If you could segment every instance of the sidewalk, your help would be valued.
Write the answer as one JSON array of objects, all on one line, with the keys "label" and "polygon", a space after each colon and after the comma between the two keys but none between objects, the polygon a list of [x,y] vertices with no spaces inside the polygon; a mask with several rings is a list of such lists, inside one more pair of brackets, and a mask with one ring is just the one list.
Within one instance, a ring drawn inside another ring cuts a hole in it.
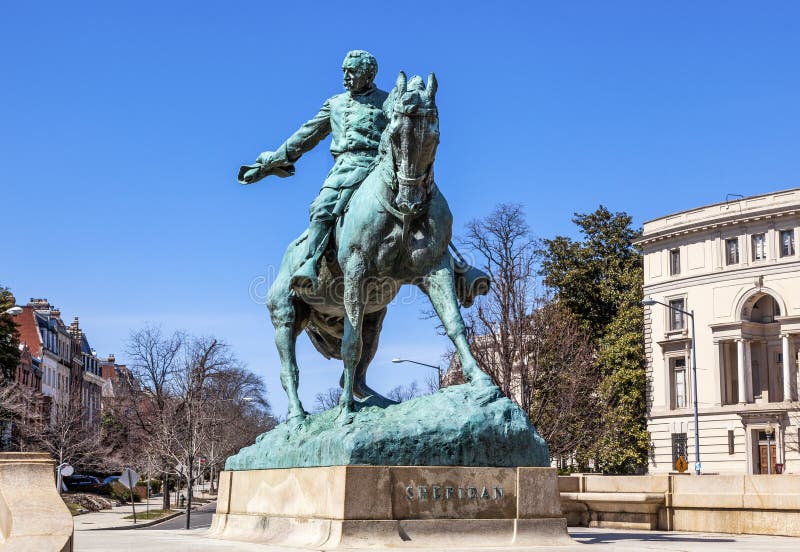
[{"label": "sidewalk", "polygon": [[[795,552],[800,549],[800,538],[768,536],[665,532],[657,531],[648,532],[578,528],[570,528],[570,534],[576,544],[559,547],[534,547],[522,549],[526,552],[752,552]],[[189,550],[196,552],[303,552],[298,549],[246,542],[210,539],[205,536],[207,527],[188,531],[181,530],[107,531],[85,531],[75,534],[75,550],[83,552],[106,552],[113,550],[120,552],[173,552],[177,550]],[[501,552],[508,549],[487,549],[471,548],[467,550],[454,548],[452,552]],[[441,548],[435,549],[415,548],[413,552],[441,552]]]},{"label": "sidewalk", "polygon": [[[130,503],[126,505],[84,514],[73,517],[75,531],[82,531],[96,529],[101,529],[123,527],[135,527],[133,519],[123,519],[127,516],[132,515],[133,511]],[[149,509],[154,510],[161,509],[163,502],[162,496],[150,497],[149,504]],[[147,511],[148,506],[144,501],[135,504],[137,516]],[[152,521],[139,519],[138,525]],[[178,513],[183,510],[172,510]]]}]

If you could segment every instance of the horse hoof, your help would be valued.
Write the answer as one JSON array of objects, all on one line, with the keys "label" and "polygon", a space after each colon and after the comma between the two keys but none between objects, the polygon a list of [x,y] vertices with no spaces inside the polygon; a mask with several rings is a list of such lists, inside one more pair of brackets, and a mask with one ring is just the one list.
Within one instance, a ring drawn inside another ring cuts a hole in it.
[{"label": "horse hoof", "polygon": [[371,407],[386,408],[393,405],[399,404],[398,402],[387,398],[379,394],[378,393],[366,395],[361,398],[356,399],[356,401],[360,407]]},{"label": "horse hoof", "polygon": [[334,424],[337,427],[341,427],[352,424],[354,420],[354,414],[348,410],[342,409],[338,416],[336,418]]},{"label": "horse hoof", "polygon": [[291,414],[287,419],[285,423],[294,431],[302,429],[305,421],[308,414],[304,411],[300,413]]}]

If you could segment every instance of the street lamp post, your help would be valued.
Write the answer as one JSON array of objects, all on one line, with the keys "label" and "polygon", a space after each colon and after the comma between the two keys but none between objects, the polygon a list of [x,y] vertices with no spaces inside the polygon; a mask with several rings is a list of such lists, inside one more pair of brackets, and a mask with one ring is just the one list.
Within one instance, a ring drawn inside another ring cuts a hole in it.
[{"label": "street lamp post", "polygon": [[693,308],[690,312],[648,297],[641,302],[645,306],[651,306],[657,304],[664,306],[670,309],[681,313],[689,317],[691,321],[692,359],[693,400],[694,418],[694,426],[695,470],[696,475],[700,475],[701,470],[701,466],[699,446],[699,431],[698,408],[697,374],[695,321]]},{"label": "street lamp post", "polygon": [[0,315],[5,315],[16,316],[22,313],[23,311],[22,307],[14,306],[0,313]]},{"label": "street lamp post", "polygon": [[407,362],[431,368],[436,370],[438,375],[438,385],[441,390],[442,385],[442,381],[443,377],[441,367],[437,365],[428,364],[408,359],[397,358],[393,358],[390,362],[397,363],[402,363]]}]

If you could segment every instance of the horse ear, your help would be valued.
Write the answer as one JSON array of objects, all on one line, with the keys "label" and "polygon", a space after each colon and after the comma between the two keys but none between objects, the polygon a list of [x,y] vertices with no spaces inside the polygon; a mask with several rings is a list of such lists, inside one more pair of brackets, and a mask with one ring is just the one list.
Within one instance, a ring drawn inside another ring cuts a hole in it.
[{"label": "horse ear", "polygon": [[407,80],[405,73],[402,71],[400,71],[396,82],[396,87],[398,94],[402,94],[406,92]]},{"label": "horse ear", "polygon": [[428,77],[426,88],[426,92],[427,96],[431,102],[435,102],[435,96],[438,86],[438,84],[434,73],[432,71]]}]

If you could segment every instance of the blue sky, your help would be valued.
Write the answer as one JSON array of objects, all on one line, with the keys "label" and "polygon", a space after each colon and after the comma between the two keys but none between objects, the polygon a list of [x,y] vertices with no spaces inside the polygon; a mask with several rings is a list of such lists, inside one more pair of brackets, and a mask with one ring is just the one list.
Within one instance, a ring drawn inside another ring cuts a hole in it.
[{"label": "blue sky", "polygon": [[[604,206],[633,215],[636,225],[667,213],[724,200],[727,193],[750,195],[800,186],[800,5],[792,2],[402,2],[140,2],[8,2],[0,19],[0,195],[7,231],[0,263],[0,283],[11,287],[21,302],[46,295],[69,319],[77,314],[99,354],[122,353],[128,332],[148,322],[227,339],[250,368],[265,377],[278,413],[286,408],[264,302],[250,297],[279,262],[286,244],[306,227],[308,207],[331,164],[327,141],[300,160],[296,176],[242,187],[235,183],[236,168],[277,145],[341,88],[340,63],[348,49],[368,49],[379,59],[378,86],[389,90],[401,68],[410,74],[437,73],[441,132],[436,168],[437,181],[454,211],[456,232],[500,202],[522,202],[536,235],[574,234],[570,216]],[[426,368],[389,363],[396,355],[436,364],[447,345],[430,320],[419,319],[427,299],[407,295],[389,314],[369,380],[380,390],[426,377]],[[339,365],[319,358],[304,336],[300,344],[301,396],[310,404],[315,393],[338,383]]]}]

